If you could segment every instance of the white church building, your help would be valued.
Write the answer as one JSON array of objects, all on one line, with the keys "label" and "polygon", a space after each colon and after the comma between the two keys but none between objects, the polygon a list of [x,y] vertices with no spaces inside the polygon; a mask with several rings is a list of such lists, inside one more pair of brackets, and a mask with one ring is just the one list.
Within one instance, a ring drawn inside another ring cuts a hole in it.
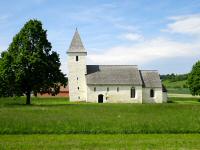
[{"label": "white church building", "polygon": [[87,65],[86,61],[87,53],[84,47],[79,34],[77,30],[76,30],[74,35],[70,46],[67,52],[68,56],[68,75],[69,95],[70,101],[81,101],[99,103],[162,103],[167,101],[167,93],[166,89],[162,85],[158,71],[154,70],[139,70],[136,65]]}]

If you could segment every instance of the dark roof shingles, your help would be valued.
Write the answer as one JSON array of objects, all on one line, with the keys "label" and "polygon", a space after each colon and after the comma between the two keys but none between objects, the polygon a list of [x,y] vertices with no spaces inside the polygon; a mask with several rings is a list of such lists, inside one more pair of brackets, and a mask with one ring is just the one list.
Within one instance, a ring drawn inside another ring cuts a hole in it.
[{"label": "dark roof shingles", "polygon": [[162,85],[159,74],[157,71],[151,70],[140,70],[143,83],[143,85],[144,87],[155,88],[155,87],[162,88]]},{"label": "dark roof shingles", "polygon": [[130,85],[142,85],[142,83],[138,68],[136,67],[138,66],[128,65],[87,65],[87,73],[86,77],[87,81],[87,84],[95,84],[93,85],[100,84],[113,84]]}]

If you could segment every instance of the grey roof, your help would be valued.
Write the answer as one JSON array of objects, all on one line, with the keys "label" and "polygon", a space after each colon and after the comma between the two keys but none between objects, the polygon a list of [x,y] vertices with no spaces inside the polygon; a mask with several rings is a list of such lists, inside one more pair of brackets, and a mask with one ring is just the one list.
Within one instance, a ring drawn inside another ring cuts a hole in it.
[{"label": "grey roof", "polygon": [[71,52],[82,52],[86,53],[86,52],[81,39],[77,29],[76,29],[75,33],[71,42],[69,49],[68,48],[68,53]]},{"label": "grey roof", "polygon": [[153,88],[157,87],[161,88],[162,86],[160,78],[158,71],[152,70],[140,70],[141,75],[143,83],[144,88],[145,87],[149,87],[151,88],[155,87]]},{"label": "grey roof", "polygon": [[132,85],[142,85],[142,81],[140,75],[140,73],[137,67],[138,66],[130,65],[87,65],[87,74],[86,76],[87,84],[93,85],[110,84],[115,84]]}]

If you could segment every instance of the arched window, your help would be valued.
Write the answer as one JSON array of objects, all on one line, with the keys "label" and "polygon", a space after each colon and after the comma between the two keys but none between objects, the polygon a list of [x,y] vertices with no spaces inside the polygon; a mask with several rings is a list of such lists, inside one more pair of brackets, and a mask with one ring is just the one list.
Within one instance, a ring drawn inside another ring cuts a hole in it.
[{"label": "arched window", "polygon": [[96,92],[96,87],[94,87],[94,92]]},{"label": "arched window", "polygon": [[117,92],[119,92],[119,87],[117,87]]},{"label": "arched window", "polygon": [[79,87],[76,88],[79,90]]},{"label": "arched window", "polygon": [[152,88],[150,91],[150,97],[154,97],[154,90]]},{"label": "arched window", "polygon": [[109,87],[107,87],[107,92],[109,92]]},{"label": "arched window", "polygon": [[135,98],[135,88],[133,86],[131,89],[131,98]]},{"label": "arched window", "polygon": [[78,61],[78,56],[76,56],[76,61]]}]

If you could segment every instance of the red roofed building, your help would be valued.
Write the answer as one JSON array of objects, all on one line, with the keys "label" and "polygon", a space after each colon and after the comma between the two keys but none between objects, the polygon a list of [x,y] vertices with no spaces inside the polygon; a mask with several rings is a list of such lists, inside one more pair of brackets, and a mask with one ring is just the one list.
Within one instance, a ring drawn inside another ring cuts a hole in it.
[{"label": "red roofed building", "polygon": [[60,92],[56,95],[55,96],[51,94],[47,93],[41,94],[36,95],[39,97],[69,97],[69,90],[68,86],[65,87],[63,86],[60,87]]}]

